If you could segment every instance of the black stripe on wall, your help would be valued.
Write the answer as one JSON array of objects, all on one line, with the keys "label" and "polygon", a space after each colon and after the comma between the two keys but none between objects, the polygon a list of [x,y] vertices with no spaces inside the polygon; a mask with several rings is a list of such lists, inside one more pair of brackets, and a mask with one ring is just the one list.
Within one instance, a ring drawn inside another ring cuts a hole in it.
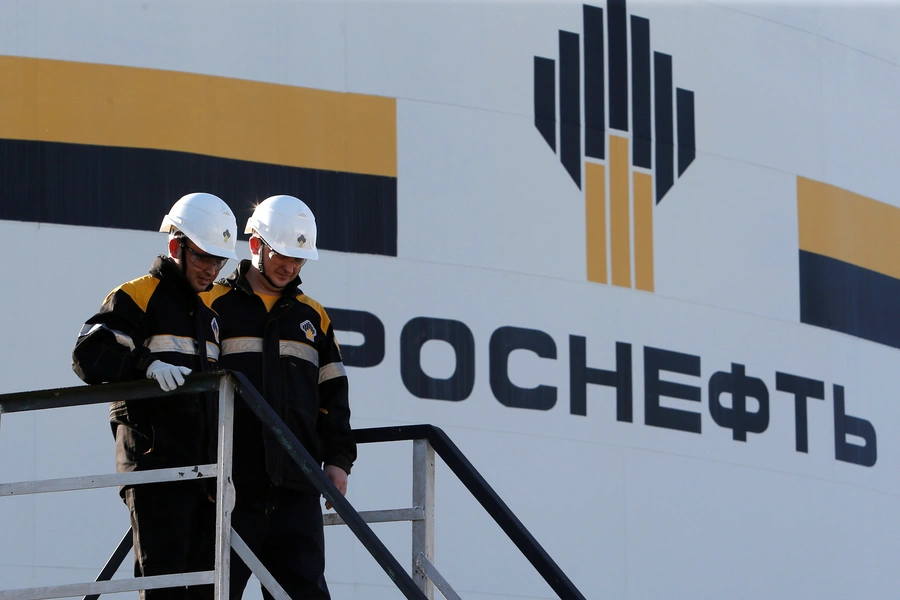
[{"label": "black stripe on wall", "polygon": [[655,178],[656,184],[656,203],[660,202],[674,182],[674,131],[672,97],[673,92],[672,75],[672,59],[670,55],[654,51],[654,87],[656,150]]},{"label": "black stripe on wall", "polygon": [[632,116],[633,138],[633,165],[650,169],[652,165],[651,101],[650,36],[650,27],[649,20],[641,17],[631,16],[632,76]]},{"label": "black stripe on wall", "polygon": [[556,152],[556,110],[555,97],[556,93],[555,74],[555,60],[534,56],[534,98],[535,126],[552,149]]},{"label": "black stripe on wall", "polygon": [[900,321],[897,317],[897,308],[900,304],[900,280],[838,260],[806,251],[800,250],[799,263],[800,295],[800,312],[801,322],[833,330],[900,349]]},{"label": "black stripe on wall", "polygon": [[583,5],[584,34],[584,64],[585,132],[585,155],[597,159],[605,159],[605,146],[606,142],[605,127],[605,82],[603,10],[595,6]]},{"label": "black stripe on wall", "polygon": [[628,132],[628,74],[627,70],[628,60],[626,0],[608,0],[607,4],[608,14],[609,62],[609,96],[610,128]]},{"label": "black stripe on wall", "polygon": [[580,73],[580,41],[578,33],[559,31],[560,98],[560,160],[578,187],[581,188],[581,162]]},{"label": "black stripe on wall", "polygon": [[694,160],[696,151],[694,109],[694,95],[693,91],[677,88],[676,93],[677,126],[678,140],[678,176],[680,177],[692,162]]},{"label": "black stripe on wall", "polygon": [[397,179],[390,177],[288,167],[170,151],[0,139],[0,219],[73,225],[156,231],[172,204],[184,194],[202,190],[220,196],[232,207],[237,218],[240,238],[255,203],[274,194],[291,194],[305,201],[316,214],[319,247],[328,250],[397,256]]}]

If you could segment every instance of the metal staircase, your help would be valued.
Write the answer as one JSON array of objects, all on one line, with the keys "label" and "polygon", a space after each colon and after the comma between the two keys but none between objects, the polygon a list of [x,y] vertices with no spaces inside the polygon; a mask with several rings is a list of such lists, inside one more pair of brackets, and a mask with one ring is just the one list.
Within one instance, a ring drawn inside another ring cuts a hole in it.
[{"label": "metal staircase", "polygon": [[[215,565],[212,571],[112,580],[113,575],[132,549],[131,531],[127,531],[94,582],[0,591],[0,600],[33,600],[82,596],[87,600],[95,600],[102,594],[180,586],[214,584],[216,600],[229,600],[230,549],[240,556],[260,582],[278,600],[289,598],[231,526],[231,509],[234,504],[234,490],[231,484],[233,423],[235,395],[247,404],[336,511],[323,516],[326,525],[346,524],[407,599],[433,600],[435,587],[448,600],[460,598],[434,565],[434,491],[435,457],[436,453],[472,494],[562,600],[585,600],[578,590],[443,431],[429,424],[355,430],[356,441],[360,444],[408,440],[413,442],[413,494],[411,507],[358,513],[325,475],[314,460],[242,373],[222,371],[189,376],[180,392],[219,392],[217,463],[148,471],[0,484],[0,497],[214,477],[229,484],[217,486],[217,508]],[[159,385],[149,380],[123,383],[83,386],[0,395],[0,416],[9,413],[160,397]],[[367,524],[393,521],[412,521],[412,567],[408,574]]]}]

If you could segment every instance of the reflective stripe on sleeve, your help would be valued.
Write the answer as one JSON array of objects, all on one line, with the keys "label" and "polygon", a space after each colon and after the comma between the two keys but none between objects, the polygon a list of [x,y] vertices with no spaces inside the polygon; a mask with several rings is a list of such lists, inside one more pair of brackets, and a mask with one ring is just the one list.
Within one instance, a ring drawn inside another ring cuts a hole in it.
[{"label": "reflective stripe on sleeve", "polygon": [[133,339],[129,336],[119,331],[111,329],[102,324],[85,324],[82,329],[79,335],[79,338],[87,336],[100,329],[106,330],[112,334],[117,342],[123,346],[127,347],[132,352],[135,348]]},{"label": "reflective stripe on sleeve", "polygon": [[197,342],[193,338],[169,335],[156,335],[149,338],[145,344],[152,353],[173,352],[192,355],[198,355]]},{"label": "reflective stripe on sleeve", "polygon": [[214,343],[210,342],[206,342],[207,355],[207,359],[218,361],[219,360],[220,350],[218,345]]},{"label": "reflective stripe on sleeve", "polygon": [[346,377],[347,373],[343,363],[339,362],[335,363],[330,363],[320,368],[319,373],[319,378],[318,383],[321,384],[325,381],[339,377]]}]

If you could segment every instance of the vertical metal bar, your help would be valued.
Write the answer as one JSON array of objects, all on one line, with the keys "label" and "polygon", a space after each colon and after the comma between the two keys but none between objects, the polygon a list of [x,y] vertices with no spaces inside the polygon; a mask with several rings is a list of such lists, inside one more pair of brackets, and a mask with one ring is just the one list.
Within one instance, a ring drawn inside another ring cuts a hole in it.
[{"label": "vertical metal bar", "polygon": [[215,573],[214,587],[216,600],[229,600],[229,593],[231,538],[231,513],[234,503],[234,496],[232,484],[232,457],[234,394],[234,385],[230,375],[223,375],[220,381],[218,411],[218,451],[217,455],[216,540]]},{"label": "vertical metal bar", "polygon": [[429,600],[434,600],[434,589],[426,572],[418,558],[421,554],[429,561],[433,563],[434,559],[434,494],[435,472],[435,455],[434,450],[427,439],[415,439],[413,453],[413,507],[424,509],[424,519],[412,521],[412,543],[413,579]]}]

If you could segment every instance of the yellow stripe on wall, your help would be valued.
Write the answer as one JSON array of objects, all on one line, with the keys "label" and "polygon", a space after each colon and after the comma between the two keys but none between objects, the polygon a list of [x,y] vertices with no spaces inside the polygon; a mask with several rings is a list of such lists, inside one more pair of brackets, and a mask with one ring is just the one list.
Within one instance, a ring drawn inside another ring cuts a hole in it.
[{"label": "yellow stripe on wall", "polygon": [[586,237],[587,259],[587,277],[590,282],[608,283],[607,262],[606,207],[606,169],[604,165],[586,162],[585,167]]},{"label": "yellow stripe on wall", "polygon": [[799,246],[801,250],[822,255],[900,279],[900,208],[827,184],[798,176],[797,187]]},{"label": "yellow stripe on wall", "polygon": [[630,223],[629,166],[629,139],[618,136],[609,136],[610,201],[610,224],[612,283],[617,286],[631,287],[631,246]]},{"label": "yellow stripe on wall", "polygon": [[178,151],[271,164],[393,177],[397,177],[396,103],[394,98],[328,91],[197,74],[141,68],[18,57],[0,56],[0,134],[1,138]]},{"label": "yellow stripe on wall", "polygon": [[633,172],[634,231],[635,286],[637,289],[651,292],[654,291],[653,221],[653,211],[652,176],[645,173]]}]

